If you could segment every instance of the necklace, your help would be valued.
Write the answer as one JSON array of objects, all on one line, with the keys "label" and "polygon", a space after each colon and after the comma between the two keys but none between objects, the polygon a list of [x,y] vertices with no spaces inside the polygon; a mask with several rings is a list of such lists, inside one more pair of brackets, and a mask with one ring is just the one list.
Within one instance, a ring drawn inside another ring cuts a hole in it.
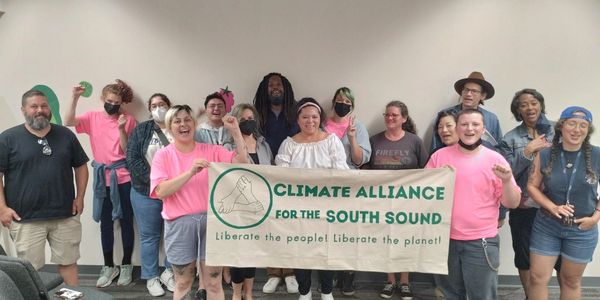
[{"label": "necklace", "polygon": [[573,152],[566,152],[565,154],[564,150],[561,154],[561,158],[563,166],[565,170],[569,170],[573,169],[575,165],[577,160],[576,160],[580,155],[581,151],[577,151],[577,155]]},{"label": "necklace", "polygon": [[570,169],[575,165],[569,160],[567,160],[565,167],[568,169]]}]

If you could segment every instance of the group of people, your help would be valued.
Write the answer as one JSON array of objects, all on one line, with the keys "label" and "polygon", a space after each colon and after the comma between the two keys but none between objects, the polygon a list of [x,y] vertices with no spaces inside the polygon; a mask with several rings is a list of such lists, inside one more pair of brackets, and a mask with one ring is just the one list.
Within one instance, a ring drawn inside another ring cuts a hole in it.
[{"label": "group of people", "polygon": [[[189,105],[173,105],[165,94],[156,93],[146,102],[150,118],[138,124],[125,107],[134,98],[131,88],[121,79],[104,87],[101,96],[103,109],[76,115],[76,107],[85,87],[75,85],[64,123],[89,136],[93,158],[93,219],[99,223],[104,263],[96,285],[100,288],[108,286],[118,277],[117,285],[125,286],[132,282],[132,257],[134,242],[134,217],[139,230],[142,277],[151,296],[165,295],[165,288],[173,292],[173,299],[224,299],[222,280],[233,283],[233,299],[251,299],[255,269],[205,265],[206,233],[206,214],[208,203],[208,168],[212,162],[264,164],[288,168],[363,169],[391,170],[448,167],[456,171],[448,260],[448,275],[434,275],[436,284],[447,299],[497,299],[499,252],[498,228],[503,224],[504,210],[508,209],[516,265],[528,299],[547,299],[547,286],[554,268],[558,270],[562,299],[578,299],[581,295],[581,281],[586,265],[591,261],[598,237],[597,224],[600,219],[598,199],[598,175],[600,171],[600,148],[590,145],[589,138],[593,132],[592,113],[583,107],[567,107],[555,123],[546,119],[544,97],[533,88],[517,91],[510,105],[511,112],[521,124],[502,137],[497,115],[482,108],[484,101],[493,97],[496,90],[478,71],[454,83],[460,103],[437,113],[429,152],[419,137],[406,103],[394,100],[386,104],[383,116],[385,130],[371,136],[355,115],[356,100],[351,89],[343,87],[336,90],[327,110],[314,98],[295,99],[291,83],[280,73],[268,73],[259,84],[252,104],[243,103],[234,107],[230,115],[224,91],[207,95],[202,111],[206,121],[200,124]],[[81,234],[80,218],[88,179],[88,158],[74,133],[64,127],[50,123],[51,113],[46,95],[32,89],[23,95],[21,108],[26,123],[5,130],[0,137],[0,222],[9,229],[19,256],[28,259],[37,270],[45,264],[44,249],[46,239],[50,245],[53,261],[67,285],[78,285],[77,264]],[[310,270],[277,268],[267,268],[268,279],[263,288],[263,293],[273,293],[283,281],[288,293],[298,293],[301,300],[312,299]],[[331,300],[336,278],[344,296],[355,294],[354,271],[318,270],[321,299]],[[379,295],[390,299],[397,291],[403,299],[413,299],[408,273],[400,273],[398,283],[394,273],[390,273]],[[121,229],[123,256],[119,267],[114,262],[114,223],[118,219]],[[158,271],[161,235],[164,239],[166,256],[164,272]],[[197,274],[199,278],[198,290],[191,290]]]}]

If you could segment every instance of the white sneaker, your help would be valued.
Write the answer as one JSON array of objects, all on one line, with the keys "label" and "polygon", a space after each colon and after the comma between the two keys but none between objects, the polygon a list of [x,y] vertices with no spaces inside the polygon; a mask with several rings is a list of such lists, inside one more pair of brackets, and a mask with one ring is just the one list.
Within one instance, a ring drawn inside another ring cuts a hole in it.
[{"label": "white sneaker", "polygon": [[96,287],[101,288],[107,287],[107,286],[111,285],[112,281],[119,275],[119,270],[120,269],[115,266],[111,267],[107,266],[103,266],[101,270],[100,276],[98,280],[97,279]]},{"label": "white sneaker", "polygon": [[305,295],[300,295],[298,299],[301,300],[312,300],[312,291],[310,291]]},{"label": "white sneaker", "polygon": [[170,292],[174,292],[175,286],[175,282],[174,275],[170,269],[166,268],[165,269],[160,276],[160,281]]},{"label": "white sneaker", "polygon": [[333,293],[325,294],[322,293],[321,296],[321,300],[334,300],[334,298],[332,294]]},{"label": "white sneaker", "polygon": [[269,294],[275,292],[281,280],[281,278],[277,277],[270,277],[263,287],[263,293]]},{"label": "white sneaker", "polygon": [[293,275],[285,277],[285,281],[287,290],[287,292],[291,294],[298,293],[298,283],[295,276]]},{"label": "white sneaker", "polygon": [[132,281],[132,277],[133,265],[129,264],[130,265],[121,265],[120,268],[120,274],[117,283],[118,286],[125,286],[129,285]]},{"label": "white sneaker", "polygon": [[148,279],[146,285],[148,291],[151,296],[156,297],[162,296],[166,293],[162,287],[160,282],[159,277],[153,277],[155,278]]}]

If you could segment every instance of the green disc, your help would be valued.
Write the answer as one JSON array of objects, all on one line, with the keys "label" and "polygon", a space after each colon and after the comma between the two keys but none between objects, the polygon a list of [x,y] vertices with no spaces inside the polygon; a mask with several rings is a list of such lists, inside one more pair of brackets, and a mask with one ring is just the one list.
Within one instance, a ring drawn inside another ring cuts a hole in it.
[{"label": "green disc", "polygon": [[93,91],[93,87],[92,86],[89,82],[85,81],[81,81],[79,84],[83,87],[84,87],[85,91],[84,92],[81,96],[86,97],[86,98],[91,96]]}]

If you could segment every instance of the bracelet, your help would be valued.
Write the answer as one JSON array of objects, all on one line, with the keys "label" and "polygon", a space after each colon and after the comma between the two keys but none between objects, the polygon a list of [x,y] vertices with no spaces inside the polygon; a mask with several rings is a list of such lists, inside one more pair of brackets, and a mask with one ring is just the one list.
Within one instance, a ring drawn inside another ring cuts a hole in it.
[{"label": "bracelet", "polygon": [[595,208],[595,212],[596,211],[600,212],[600,209],[599,208]]},{"label": "bracelet", "polygon": [[523,150],[523,155],[527,160],[532,161],[535,159],[536,152],[535,152],[532,153],[528,156],[525,155],[525,150]]}]

